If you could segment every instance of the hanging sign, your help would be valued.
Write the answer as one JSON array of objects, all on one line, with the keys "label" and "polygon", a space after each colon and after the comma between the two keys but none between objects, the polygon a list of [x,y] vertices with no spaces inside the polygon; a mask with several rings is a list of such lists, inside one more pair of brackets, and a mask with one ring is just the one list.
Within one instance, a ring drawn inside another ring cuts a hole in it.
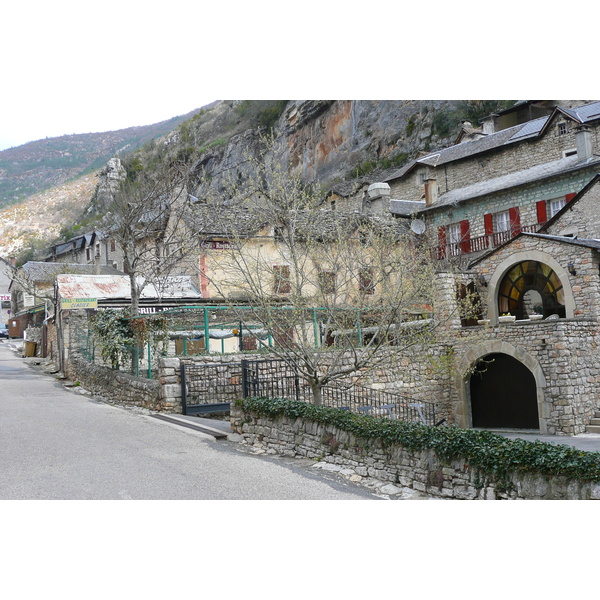
[{"label": "hanging sign", "polygon": [[200,245],[201,248],[205,250],[231,250],[235,248],[234,244],[230,242],[226,241],[203,241]]},{"label": "hanging sign", "polygon": [[90,309],[94,309],[98,307],[98,302],[97,298],[66,298],[61,300],[61,309],[64,310]]},{"label": "hanging sign", "polygon": [[27,308],[29,308],[35,306],[35,298],[34,296],[30,294],[24,293],[23,296],[23,306]]}]

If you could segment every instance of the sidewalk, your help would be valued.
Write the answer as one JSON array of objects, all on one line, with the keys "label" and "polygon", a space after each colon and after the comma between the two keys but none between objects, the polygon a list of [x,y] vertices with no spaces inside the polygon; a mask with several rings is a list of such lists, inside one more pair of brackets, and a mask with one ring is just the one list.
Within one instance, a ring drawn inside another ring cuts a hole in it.
[{"label": "sidewalk", "polygon": [[593,452],[600,452],[600,434],[580,434],[576,436],[571,436],[545,435],[533,433],[509,432],[502,432],[498,431],[493,433],[512,439],[521,439],[533,442],[535,441],[546,442],[557,444],[568,445],[584,451]]}]

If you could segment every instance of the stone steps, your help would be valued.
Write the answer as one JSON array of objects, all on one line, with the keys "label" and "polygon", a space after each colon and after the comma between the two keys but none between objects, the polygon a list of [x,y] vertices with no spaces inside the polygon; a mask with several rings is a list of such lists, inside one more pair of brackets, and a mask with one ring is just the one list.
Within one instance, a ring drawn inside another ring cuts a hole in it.
[{"label": "stone steps", "polygon": [[590,421],[590,422],[586,427],[586,433],[599,433],[600,435],[600,411],[597,411],[594,416]]}]

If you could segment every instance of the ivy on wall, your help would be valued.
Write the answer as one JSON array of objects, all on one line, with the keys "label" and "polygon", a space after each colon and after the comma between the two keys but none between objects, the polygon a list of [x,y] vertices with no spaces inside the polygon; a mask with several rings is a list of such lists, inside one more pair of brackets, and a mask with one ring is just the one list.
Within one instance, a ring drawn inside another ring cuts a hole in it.
[{"label": "ivy on wall", "polygon": [[236,405],[244,411],[274,418],[280,416],[304,419],[338,428],[365,440],[379,440],[384,446],[399,445],[412,451],[433,450],[441,459],[449,461],[457,459],[465,460],[469,464],[504,480],[510,472],[520,471],[533,472],[548,476],[563,476],[569,479],[578,479],[595,482],[600,481],[600,452],[585,452],[565,445],[519,440],[511,440],[487,431],[479,431],[454,427],[434,427],[355,414],[337,409],[283,399],[248,398],[236,400]]}]

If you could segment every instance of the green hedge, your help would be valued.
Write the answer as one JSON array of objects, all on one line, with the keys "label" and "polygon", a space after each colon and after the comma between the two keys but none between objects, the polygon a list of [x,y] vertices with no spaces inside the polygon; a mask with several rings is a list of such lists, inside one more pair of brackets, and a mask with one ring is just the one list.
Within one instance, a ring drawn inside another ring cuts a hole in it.
[{"label": "green hedge", "polygon": [[535,472],[548,476],[564,476],[570,479],[600,481],[600,453],[581,451],[566,445],[508,439],[490,432],[459,428],[454,426],[434,427],[355,414],[333,408],[316,406],[306,403],[282,399],[248,398],[236,401],[236,405],[244,411],[271,417],[284,416],[291,418],[301,418],[323,424],[334,426],[365,440],[380,440],[384,446],[399,445],[411,450],[433,450],[441,459],[448,460],[460,459],[500,478],[506,478],[509,472],[520,471]]}]

